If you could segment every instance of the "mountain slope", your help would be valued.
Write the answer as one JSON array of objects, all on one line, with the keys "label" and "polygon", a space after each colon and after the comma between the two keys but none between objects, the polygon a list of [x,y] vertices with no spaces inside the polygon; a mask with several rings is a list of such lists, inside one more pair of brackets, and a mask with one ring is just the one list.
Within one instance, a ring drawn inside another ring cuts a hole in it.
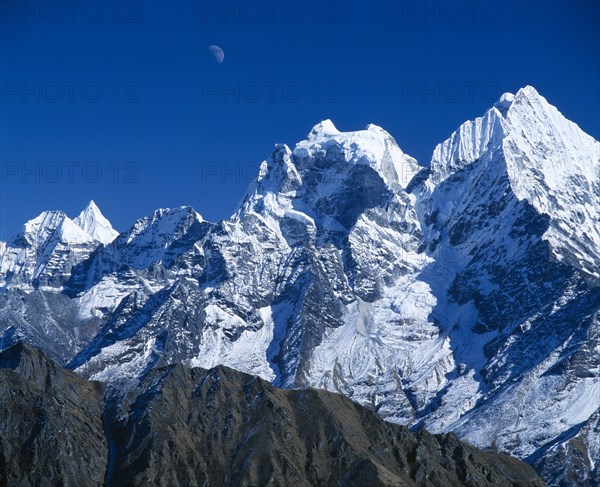
[{"label": "mountain slope", "polygon": [[[490,445],[490,438],[502,449],[533,461],[554,444],[567,440],[588,420],[600,403],[599,359],[600,295],[595,278],[598,250],[593,233],[598,230],[600,145],[565,119],[529,86],[512,97],[506,96],[500,110],[496,106],[475,122],[468,122],[435,150],[429,177],[420,188],[420,209],[430,253],[450,257],[438,259],[423,275],[437,277],[448,270],[448,286],[441,288],[434,318],[449,335],[455,358],[472,376],[460,378],[444,389],[433,411],[422,420],[431,430],[452,429],[478,446]],[[587,459],[593,464],[598,460],[593,455]],[[582,217],[586,225],[575,224]]]},{"label": "mountain slope", "polygon": [[[544,486],[531,467],[511,457],[484,453],[457,440],[454,435],[433,436],[423,431],[415,435],[403,427],[384,422],[375,414],[341,396],[317,390],[292,391],[277,389],[260,379],[221,366],[211,370],[191,369],[178,365],[152,370],[116,407],[110,405],[101,413],[103,385],[87,381],[55,365],[34,349],[19,344],[0,353],[0,386],[5,389],[0,426],[0,477],[5,485],[91,485],[126,486],[154,484],[175,486],[262,485],[291,485],[512,486]],[[108,435],[111,448],[103,436]]]},{"label": "mountain slope", "polygon": [[0,461],[0,484],[4,486],[67,485],[103,486],[106,464],[107,443],[104,436],[102,421],[102,401],[104,386],[100,383],[88,381],[56,365],[38,351],[22,344],[18,344],[0,353]]}]

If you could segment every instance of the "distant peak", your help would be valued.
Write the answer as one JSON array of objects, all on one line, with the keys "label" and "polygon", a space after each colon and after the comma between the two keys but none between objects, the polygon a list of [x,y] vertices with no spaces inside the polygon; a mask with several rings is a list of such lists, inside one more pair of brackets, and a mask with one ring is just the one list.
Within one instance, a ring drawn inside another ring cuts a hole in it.
[{"label": "distant peak", "polygon": [[340,134],[340,133],[330,119],[327,119],[319,123],[314,126],[308,136],[309,139],[312,139],[320,137],[328,136],[332,136]]},{"label": "distant peak", "polygon": [[[133,226],[138,228],[134,232],[134,234],[146,231],[148,228],[155,227],[174,228],[179,225],[189,223],[195,220],[200,223],[205,222],[201,214],[196,211],[191,205],[183,205],[182,206],[170,208],[160,208],[156,210],[151,214],[138,220]],[[170,229],[167,233],[173,231],[175,231]]]},{"label": "distant peak", "polygon": [[88,204],[84,210],[85,211],[87,210],[95,212],[101,212],[93,199],[91,200],[90,200]]},{"label": "distant peak", "polygon": [[58,234],[62,242],[77,243],[90,243],[94,240],[99,240],[84,229],[80,227],[77,223],[65,216],[58,228]]},{"label": "distant peak", "polygon": [[515,96],[511,93],[506,92],[508,93],[504,93],[494,105],[494,107],[498,109],[504,116],[512,104],[514,100]]},{"label": "distant peak", "polygon": [[518,90],[517,95],[521,94],[525,95],[529,97],[539,97],[541,96],[538,92],[533,86],[529,85],[528,85]]},{"label": "distant peak", "polygon": [[72,221],[93,239],[106,245],[114,240],[118,236],[118,232],[115,231],[109,221],[104,217],[94,200],[90,200],[86,208]]},{"label": "distant peak", "polygon": [[290,148],[285,144],[280,143],[276,143],[274,148],[272,152],[271,157],[275,162],[282,162],[283,158],[290,155],[292,152]]},{"label": "distant peak", "polygon": [[22,243],[36,247],[40,245],[49,238],[56,229],[59,228],[64,219],[68,217],[61,211],[57,210],[52,210],[50,211],[44,211],[34,218],[26,222],[23,226],[22,230],[15,238],[15,243],[22,244]]},{"label": "distant peak", "polygon": [[371,123],[366,126],[366,130],[369,131],[381,131],[387,133],[383,128],[375,124],[374,124]]}]

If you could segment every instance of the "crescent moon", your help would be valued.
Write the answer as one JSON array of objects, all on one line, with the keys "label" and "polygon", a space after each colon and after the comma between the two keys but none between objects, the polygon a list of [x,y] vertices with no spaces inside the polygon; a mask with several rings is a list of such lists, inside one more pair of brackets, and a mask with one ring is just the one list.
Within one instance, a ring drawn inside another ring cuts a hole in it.
[{"label": "crescent moon", "polygon": [[208,46],[209,51],[211,52],[217,62],[220,64],[224,61],[224,52],[222,48],[216,45],[212,45]]}]

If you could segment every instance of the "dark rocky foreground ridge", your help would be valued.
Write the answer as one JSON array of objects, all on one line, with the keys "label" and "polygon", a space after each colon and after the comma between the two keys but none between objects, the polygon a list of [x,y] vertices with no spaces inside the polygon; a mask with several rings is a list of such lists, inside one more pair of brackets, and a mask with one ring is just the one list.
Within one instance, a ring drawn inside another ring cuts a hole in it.
[{"label": "dark rocky foreground ridge", "polygon": [[282,391],[259,378],[221,366],[208,370],[177,365],[152,370],[116,405],[104,407],[105,388],[102,383],[89,381],[57,365],[40,352],[24,344],[18,344],[0,353],[0,486],[165,485],[172,486],[264,485],[457,486],[545,486],[529,465],[507,455],[486,453],[458,440],[453,434],[433,435],[423,431],[412,433],[405,427],[385,422],[373,412],[340,395],[314,389]]}]

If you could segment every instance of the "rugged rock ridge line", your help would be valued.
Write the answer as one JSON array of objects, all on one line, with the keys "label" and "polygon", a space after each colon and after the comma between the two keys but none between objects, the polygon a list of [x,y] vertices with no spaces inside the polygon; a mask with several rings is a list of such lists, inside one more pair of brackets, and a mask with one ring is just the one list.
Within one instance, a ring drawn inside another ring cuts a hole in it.
[{"label": "rugged rock ridge line", "polygon": [[374,413],[339,395],[312,389],[297,391],[276,389],[264,380],[220,366],[207,370],[176,365],[150,371],[118,408],[102,410],[103,384],[88,381],[56,365],[39,352],[25,345],[19,344],[0,353],[0,386],[3,398],[0,419],[0,484],[10,486],[46,485],[129,486],[156,484],[175,486],[273,485],[472,486],[545,486],[528,464],[505,455],[484,453],[460,441],[452,434],[434,436],[424,431],[414,434],[404,427],[384,422]]},{"label": "rugged rock ridge line", "polygon": [[11,287],[29,291],[36,289],[59,289],[68,280],[73,266],[87,259],[92,252],[100,246],[108,244],[118,235],[93,201],[75,218],[71,219],[62,211],[44,211],[37,217],[25,223],[21,231],[11,242],[0,242],[0,290]]}]

